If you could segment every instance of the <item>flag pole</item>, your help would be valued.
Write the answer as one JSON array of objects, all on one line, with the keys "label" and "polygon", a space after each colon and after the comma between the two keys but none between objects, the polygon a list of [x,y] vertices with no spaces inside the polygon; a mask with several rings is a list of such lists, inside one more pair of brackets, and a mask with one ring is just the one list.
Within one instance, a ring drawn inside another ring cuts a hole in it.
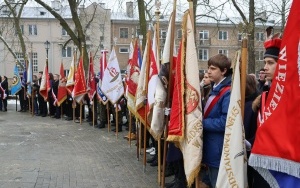
[{"label": "flag pole", "polygon": [[[195,24],[194,19],[195,21],[194,12],[193,0],[187,0],[189,4],[189,12],[192,24],[193,32],[195,32]],[[199,173],[195,178],[195,188],[200,188],[200,184]]]},{"label": "flag pole", "polygon": [[80,101],[80,125],[82,125],[82,101]]},{"label": "flag pole", "polygon": [[245,98],[246,82],[246,71],[247,63],[248,51],[247,47],[248,43],[248,40],[245,36],[242,41],[242,54],[241,69],[241,101],[241,106],[242,118],[244,118]]},{"label": "flag pole", "polygon": [[[146,68],[145,81],[146,82],[145,87],[146,95],[147,97],[148,85],[148,79],[149,75],[150,63],[149,58],[150,60],[151,40],[151,35],[150,26],[147,35],[147,40],[148,42],[147,49],[144,50],[147,50]],[[146,109],[146,111],[145,116],[144,134],[144,140],[143,157],[143,162],[144,167],[143,169],[145,174],[146,170],[146,144],[147,126],[148,123],[147,118],[147,110]],[[147,109],[147,104],[146,102],[146,108]]]},{"label": "flag pole", "polygon": [[140,149],[139,151],[140,147],[140,142],[139,127],[139,123],[137,118],[135,118],[136,122],[135,120],[136,126],[136,136],[137,134],[136,142],[137,146],[136,144],[137,148],[136,149],[137,161],[139,161]]},{"label": "flag pole", "polygon": [[[157,45],[157,52],[153,52],[157,54],[157,60],[155,60],[159,62],[160,65],[160,48],[159,31],[160,25],[159,21],[160,15],[160,7],[161,3],[160,0],[156,0],[156,8],[155,12],[156,20],[156,34],[155,38]],[[158,160],[158,183],[160,186],[161,182],[161,160]],[[158,147],[157,145],[158,151],[158,159],[161,159],[161,137],[159,137],[158,140]],[[157,68],[160,69],[160,67]]]},{"label": "flag pole", "polygon": [[118,132],[119,130],[118,131],[119,126],[118,123],[119,125],[118,118],[118,114],[119,116],[118,111],[118,103],[117,101],[115,108],[115,115],[116,129],[116,138],[118,138]]},{"label": "flag pole", "polygon": [[[108,132],[110,132],[110,125],[111,127],[110,120],[109,106],[107,101],[106,106],[107,114],[108,128]],[[104,104],[103,103],[103,105],[104,105]]]},{"label": "flag pole", "polygon": [[132,122],[132,115],[130,111],[129,112],[129,144],[131,149],[131,136]]},{"label": "flag pole", "polygon": [[[166,107],[169,108],[170,108],[171,105],[169,104],[171,103],[170,98],[171,94],[172,76],[173,59],[174,37],[174,32],[176,13],[176,0],[174,0],[173,3],[173,8],[171,24],[171,36],[170,51],[169,62],[170,60],[169,69],[168,87],[167,98],[167,103]],[[165,118],[165,122],[164,139],[163,157],[162,176],[161,175],[162,179],[161,187],[164,188],[165,184],[165,169],[166,165],[167,147],[168,128],[169,124],[169,115],[166,115]]]}]

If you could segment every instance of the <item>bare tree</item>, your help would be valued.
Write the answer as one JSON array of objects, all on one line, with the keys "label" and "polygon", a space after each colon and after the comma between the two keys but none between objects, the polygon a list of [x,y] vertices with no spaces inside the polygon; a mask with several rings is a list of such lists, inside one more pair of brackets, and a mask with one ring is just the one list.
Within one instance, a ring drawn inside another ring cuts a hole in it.
[{"label": "bare tree", "polygon": [[69,41],[68,41],[63,45],[65,46],[69,43],[67,42],[73,41],[74,45],[76,45],[78,49],[83,49],[82,51],[80,50],[80,54],[83,55],[84,59],[84,67],[86,71],[87,69],[89,60],[88,59],[88,55],[86,45],[86,36],[85,31],[86,33],[86,28],[88,28],[90,23],[93,21],[95,14],[96,9],[98,5],[95,2],[94,7],[94,11],[89,17],[90,21],[87,21],[85,26],[82,25],[82,21],[80,18],[80,14],[82,14],[82,12],[78,11],[79,9],[80,3],[84,3],[84,1],[78,0],[68,0],[68,2],[70,9],[72,17],[73,24],[75,25],[75,29],[72,29],[70,24],[57,12],[45,2],[42,0],[34,0],[51,13],[60,23],[60,24],[66,31],[70,37]]}]

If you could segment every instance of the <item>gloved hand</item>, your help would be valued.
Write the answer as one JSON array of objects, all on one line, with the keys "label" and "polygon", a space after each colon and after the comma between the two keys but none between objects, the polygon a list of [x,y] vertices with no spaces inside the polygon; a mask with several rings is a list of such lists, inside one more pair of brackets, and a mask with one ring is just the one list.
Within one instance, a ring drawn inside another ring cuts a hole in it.
[{"label": "gloved hand", "polygon": [[169,116],[171,111],[171,108],[165,108],[164,111],[166,116]]}]

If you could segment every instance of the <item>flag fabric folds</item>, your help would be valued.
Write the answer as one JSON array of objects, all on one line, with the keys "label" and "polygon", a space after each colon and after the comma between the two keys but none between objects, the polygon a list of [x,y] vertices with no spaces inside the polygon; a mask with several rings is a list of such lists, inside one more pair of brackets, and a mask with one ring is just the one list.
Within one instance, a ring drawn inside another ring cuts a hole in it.
[{"label": "flag fabric folds", "polygon": [[31,96],[32,90],[32,85],[31,87],[33,74],[32,67],[32,62],[33,61],[29,60],[27,71],[27,95]]},{"label": "flag fabric folds", "polygon": [[136,110],[135,105],[135,96],[137,88],[137,86],[140,74],[140,71],[138,55],[138,42],[136,39],[134,46],[133,54],[132,55],[131,59],[129,59],[127,77],[127,106],[131,113],[135,114]]},{"label": "flag fabric folds", "polygon": [[[146,99],[147,97],[147,93],[146,86],[148,82],[147,75],[148,73],[147,66],[149,62],[148,58],[147,58],[149,51],[149,49],[151,45],[150,41],[150,37],[147,36],[147,40],[143,56],[143,60],[140,72],[137,88],[136,93],[136,102],[135,104],[136,112],[135,114],[137,118],[141,121],[143,125],[147,126],[149,126],[145,124],[148,123],[146,119],[147,111],[147,104],[145,104]],[[146,35],[149,35],[149,31],[148,34]]]},{"label": "flag fabric folds", "polygon": [[200,85],[197,59],[197,55],[193,30],[193,28],[189,12],[186,12],[183,19],[183,35],[181,43],[181,48],[179,52],[176,64],[171,112],[168,136],[167,140],[178,143],[183,155],[184,163],[184,168],[187,180],[188,186],[191,186],[200,171],[200,166],[202,158],[202,146],[203,148],[202,139],[203,133]]},{"label": "flag fabric folds", "polygon": [[97,95],[99,100],[104,104],[106,104],[108,102],[108,98],[106,96],[103,92],[101,88],[102,84],[103,76],[104,76],[104,72],[107,66],[107,62],[106,55],[107,51],[106,50],[102,50],[104,51],[101,51],[102,55],[100,59],[100,69],[99,74],[101,74],[97,76],[99,76],[99,81],[97,85]]},{"label": "flag fabric folds", "polygon": [[18,67],[16,64],[14,68],[14,73],[12,85],[11,90],[11,94],[14,95],[20,91],[22,86],[21,85],[21,81],[18,69]]},{"label": "flag fabric folds", "polygon": [[[168,80],[168,74],[169,74],[168,70],[160,70],[160,79],[157,80],[157,85],[155,89],[155,104],[154,102],[151,118],[151,126],[149,130],[149,131],[153,137],[157,140],[160,138],[163,132],[165,125],[164,119],[165,115],[164,114],[164,110],[166,103],[167,91],[162,80],[163,78]],[[166,36],[166,40],[164,46],[162,57],[162,65],[166,65],[166,64],[170,63],[171,38],[172,28],[172,23],[171,21],[173,16],[171,16],[169,23],[168,30]],[[175,61],[173,61],[173,66],[175,63]],[[173,57],[175,54],[177,53],[173,53]],[[165,67],[167,66],[162,66]]]},{"label": "flag fabric folds", "polygon": [[110,101],[113,104],[117,103],[124,93],[124,87],[122,81],[120,69],[119,65],[115,51],[114,46],[111,52],[107,66],[104,72],[101,89]]},{"label": "flag fabric folds", "polygon": [[258,120],[258,127],[254,144],[250,155],[249,164],[255,168],[267,181],[271,187],[299,187],[300,183],[300,154],[299,149],[300,141],[299,137],[300,129],[300,115],[299,111],[300,97],[300,78],[299,74],[300,70],[299,66],[300,58],[300,1],[294,0],[291,7],[286,27],[284,33],[276,69],[274,75],[269,93],[265,103],[262,101],[261,117]]},{"label": "flag fabric folds", "polygon": [[66,86],[67,91],[71,96],[74,87],[75,81],[75,64],[76,52],[75,54],[74,52],[73,57],[70,67],[67,79]]},{"label": "flag fabric folds", "polygon": [[78,68],[75,74],[75,81],[74,88],[72,94],[72,96],[77,103],[80,103],[84,97],[84,96],[86,93],[86,85],[85,74],[83,64],[83,57],[80,57],[79,64],[78,63]]},{"label": "flag fabric folds", "polygon": [[93,101],[94,96],[96,92],[96,84],[95,77],[94,66],[92,54],[91,52],[90,54],[89,70],[88,77],[87,82],[88,82],[87,86],[88,94],[90,101]]},{"label": "flag fabric folds", "polygon": [[58,89],[57,98],[57,105],[60,106],[67,98],[66,80],[65,73],[64,75],[64,70],[63,63],[61,63],[60,70],[60,76]]},{"label": "flag fabric folds", "polygon": [[241,104],[241,90],[240,83],[241,85],[240,74],[240,53],[238,53],[237,60],[235,65],[234,74],[230,99],[224,137],[224,141],[221,159],[216,186],[217,187],[247,187],[247,159],[244,139],[245,137],[243,127],[243,122]]},{"label": "flag fabric folds", "polygon": [[39,90],[41,96],[43,97],[45,101],[48,99],[48,91],[50,91],[49,73],[48,72],[48,59],[46,59],[46,63],[44,69],[41,81],[40,90],[40,92]]},{"label": "flag fabric folds", "polygon": [[159,79],[158,76],[159,63],[157,59],[157,45],[156,45],[158,37],[157,38],[156,26],[155,24],[155,28],[152,42],[152,47],[150,50],[150,59],[149,57],[150,63],[148,77],[148,82],[147,99],[148,117],[149,121],[151,122],[152,117],[152,113],[153,107],[155,103],[155,89],[157,85],[158,79]]}]

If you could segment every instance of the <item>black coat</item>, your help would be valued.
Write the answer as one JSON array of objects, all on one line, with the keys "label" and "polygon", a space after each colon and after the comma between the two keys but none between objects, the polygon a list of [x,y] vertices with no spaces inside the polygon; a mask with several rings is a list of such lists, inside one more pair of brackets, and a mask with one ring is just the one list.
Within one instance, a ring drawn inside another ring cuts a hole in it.
[{"label": "black coat", "polygon": [[6,78],[5,81],[4,79],[2,83],[1,81],[1,85],[4,90],[5,90],[5,94],[9,95],[8,94],[8,83]]}]

